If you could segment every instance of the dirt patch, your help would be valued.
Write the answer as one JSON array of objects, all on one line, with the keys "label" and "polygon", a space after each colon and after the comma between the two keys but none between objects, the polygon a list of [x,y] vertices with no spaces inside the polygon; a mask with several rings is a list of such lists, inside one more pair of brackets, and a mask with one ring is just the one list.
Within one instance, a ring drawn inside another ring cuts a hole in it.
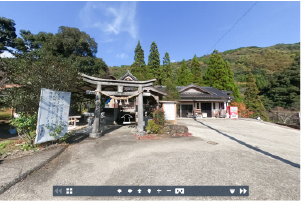
[{"label": "dirt patch", "polygon": [[215,145],[219,144],[218,143],[211,141],[206,142],[209,144]]},{"label": "dirt patch", "polygon": [[24,141],[20,139],[21,140],[17,140],[13,141],[9,144],[3,149],[0,150],[0,159],[5,159],[5,160],[9,159],[13,159],[18,158],[25,156],[32,155],[35,153],[40,151],[49,149],[60,146],[64,146],[64,144],[56,144],[50,145],[40,144],[36,149],[30,150],[25,151],[21,150],[22,146],[25,142]]}]

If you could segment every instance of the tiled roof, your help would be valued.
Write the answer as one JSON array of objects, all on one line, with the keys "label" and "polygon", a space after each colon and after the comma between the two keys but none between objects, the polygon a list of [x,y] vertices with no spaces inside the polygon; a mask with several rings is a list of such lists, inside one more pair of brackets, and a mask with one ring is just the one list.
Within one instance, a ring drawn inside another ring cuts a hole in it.
[{"label": "tiled roof", "polygon": [[[210,93],[212,94],[207,93],[189,92],[184,92],[180,93],[180,97],[187,98],[198,98],[196,97],[205,98],[227,98],[228,100],[229,96],[231,99],[235,99],[233,97],[226,94],[222,91],[217,89],[213,87],[205,87],[201,86],[200,89],[204,89],[204,91],[212,92]],[[155,88],[157,88],[162,91],[166,91],[166,86],[158,86]],[[177,90],[180,91],[184,88],[188,87],[186,86],[176,86]],[[191,87],[193,87],[192,85]]]}]

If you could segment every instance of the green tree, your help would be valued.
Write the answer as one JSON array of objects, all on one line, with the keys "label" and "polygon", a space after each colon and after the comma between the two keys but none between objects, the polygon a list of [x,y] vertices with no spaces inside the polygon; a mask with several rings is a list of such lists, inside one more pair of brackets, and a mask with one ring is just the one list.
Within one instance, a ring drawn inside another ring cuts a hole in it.
[{"label": "green tree", "polygon": [[235,82],[234,75],[234,74],[232,70],[228,61],[225,62],[226,66],[225,64],[227,71],[229,80],[227,84],[225,86],[225,90],[228,90],[233,92],[233,96],[235,97],[235,101],[238,102],[242,102],[242,100],[239,89]]},{"label": "green tree", "polygon": [[180,94],[176,88],[176,84],[174,83],[172,78],[167,78],[166,81],[166,88],[167,96],[163,98],[165,99],[163,100],[172,101],[176,101],[180,99]]},{"label": "green tree", "polygon": [[18,87],[4,89],[5,96],[1,98],[0,102],[8,107],[21,108],[25,107],[26,110],[37,111],[39,107],[40,96],[41,88],[45,88],[58,91],[69,91],[75,87],[81,80],[75,68],[71,66],[70,62],[60,60],[56,57],[49,55],[38,61],[32,55],[24,53],[24,55],[20,55],[16,58],[8,59],[10,58],[2,59],[4,64],[0,66],[0,70],[2,70],[8,73],[8,79],[15,84],[20,86]]},{"label": "green tree", "polygon": [[286,68],[279,72],[275,72],[270,78],[270,82],[266,88],[264,88],[264,90],[262,94],[268,98],[272,108],[278,106],[286,108],[291,108],[297,110],[301,109],[300,108],[300,56],[295,58],[294,62],[290,67]]},{"label": "green tree", "polygon": [[226,68],[226,65],[222,58],[222,57],[218,52],[217,50],[214,50],[212,54],[210,56],[210,61],[208,62],[208,66],[204,76],[203,78],[204,82],[205,85],[214,87],[221,90],[226,90],[225,88],[225,84],[228,83],[229,79],[228,76],[228,72]]},{"label": "green tree", "polygon": [[172,70],[169,54],[170,53],[166,52],[164,57],[163,60],[163,69],[161,74],[162,76],[162,85],[166,85],[166,81],[167,79],[172,77]]},{"label": "green tree", "polygon": [[98,46],[94,39],[84,32],[76,28],[61,26],[58,30],[57,34],[48,33],[44,32],[40,32],[37,34],[33,34],[29,31],[21,30],[20,32],[21,38],[17,38],[15,41],[18,51],[15,55],[22,54],[26,53],[39,60],[48,55],[54,56],[61,60],[67,61],[80,72],[92,76],[100,76],[108,74],[108,67],[105,63],[101,58],[96,58],[97,48]]},{"label": "green tree", "polygon": [[178,70],[178,82],[177,80],[178,86],[185,86],[189,84],[188,71],[186,63],[184,59],[183,58],[181,66]]},{"label": "green tree", "polygon": [[140,44],[140,40],[138,40],[138,43],[135,49],[134,63],[131,65],[130,70],[131,68],[131,73],[135,76],[136,76],[138,80],[146,80],[146,73],[145,73],[147,69],[146,68],[145,62],[144,59],[144,52]]},{"label": "green tree", "polygon": [[244,94],[245,95],[244,100],[247,110],[248,108],[252,113],[253,111],[252,117],[257,117],[258,115],[262,119],[266,121],[268,120],[268,117],[266,115],[264,106],[258,94],[259,94],[259,91],[255,82],[255,79],[252,73],[249,73],[248,77],[247,78],[247,82],[246,86],[247,88]]},{"label": "green tree", "polygon": [[235,85],[234,75],[232,71],[228,62],[224,62],[222,57],[218,52],[217,50],[214,50],[212,54],[210,56],[210,60],[208,63],[208,67],[203,78],[203,80],[205,85],[214,87],[220,90],[228,90],[233,92],[234,97],[235,97],[237,102],[241,102],[241,98],[240,95],[239,90],[236,84]]},{"label": "green tree", "polygon": [[191,73],[188,73],[187,82],[189,84],[194,83],[194,77],[193,73],[189,72]]},{"label": "green tree", "polygon": [[14,21],[15,20],[4,18],[6,17],[0,17],[0,54],[6,51],[12,52],[13,51],[9,48],[14,48],[15,46],[14,40],[17,36],[15,32],[16,31],[15,26],[16,25]]},{"label": "green tree", "polygon": [[201,86],[202,85],[202,81],[201,66],[198,60],[197,59],[196,55],[194,55],[194,56],[191,63],[191,72],[193,76],[191,82],[192,82],[197,85]]},{"label": "green tree", "polygon": [[150,52],[148,58],[148,79],[152,79],[156,78],[158,80],[154,83],[161,86],[161,77],[160,60],[160,56],[158,50],[158,48],[155,42],[153,41],[151,45]]}]

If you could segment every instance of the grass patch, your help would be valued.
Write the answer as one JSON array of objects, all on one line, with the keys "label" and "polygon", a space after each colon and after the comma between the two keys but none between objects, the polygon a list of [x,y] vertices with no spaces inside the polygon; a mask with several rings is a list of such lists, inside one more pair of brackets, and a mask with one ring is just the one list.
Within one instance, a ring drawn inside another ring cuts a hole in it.
[{"label": "grass patch", "polygon": [[0,150],[5,148],[5,147],[13,141],[10,140],[8,141],[6,141],[0,142]]},{"label": "grass patch", "polygon": [[8,140],[0,142],[0,159],[2,155],[11,151],[15,149],[16,149],[14,141],[10,140]]},{"label": "grass patch", "polygon": [[3,111],[0,111],[0,120],[9,120],[11,118],[11,114],[7,112]]}]

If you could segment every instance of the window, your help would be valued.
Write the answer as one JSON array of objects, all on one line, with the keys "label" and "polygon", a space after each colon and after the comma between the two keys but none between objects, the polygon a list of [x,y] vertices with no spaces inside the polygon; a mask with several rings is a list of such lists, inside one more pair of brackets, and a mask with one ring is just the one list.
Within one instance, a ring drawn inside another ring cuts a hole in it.
[{"label": "window", "polygon": [[213,109],[215,109],[215,103],[211,103],[213,104]]},{"label": "window", "polygon": [[201,109],[199,107],[199,103],[197,103],[197,109]]}]

